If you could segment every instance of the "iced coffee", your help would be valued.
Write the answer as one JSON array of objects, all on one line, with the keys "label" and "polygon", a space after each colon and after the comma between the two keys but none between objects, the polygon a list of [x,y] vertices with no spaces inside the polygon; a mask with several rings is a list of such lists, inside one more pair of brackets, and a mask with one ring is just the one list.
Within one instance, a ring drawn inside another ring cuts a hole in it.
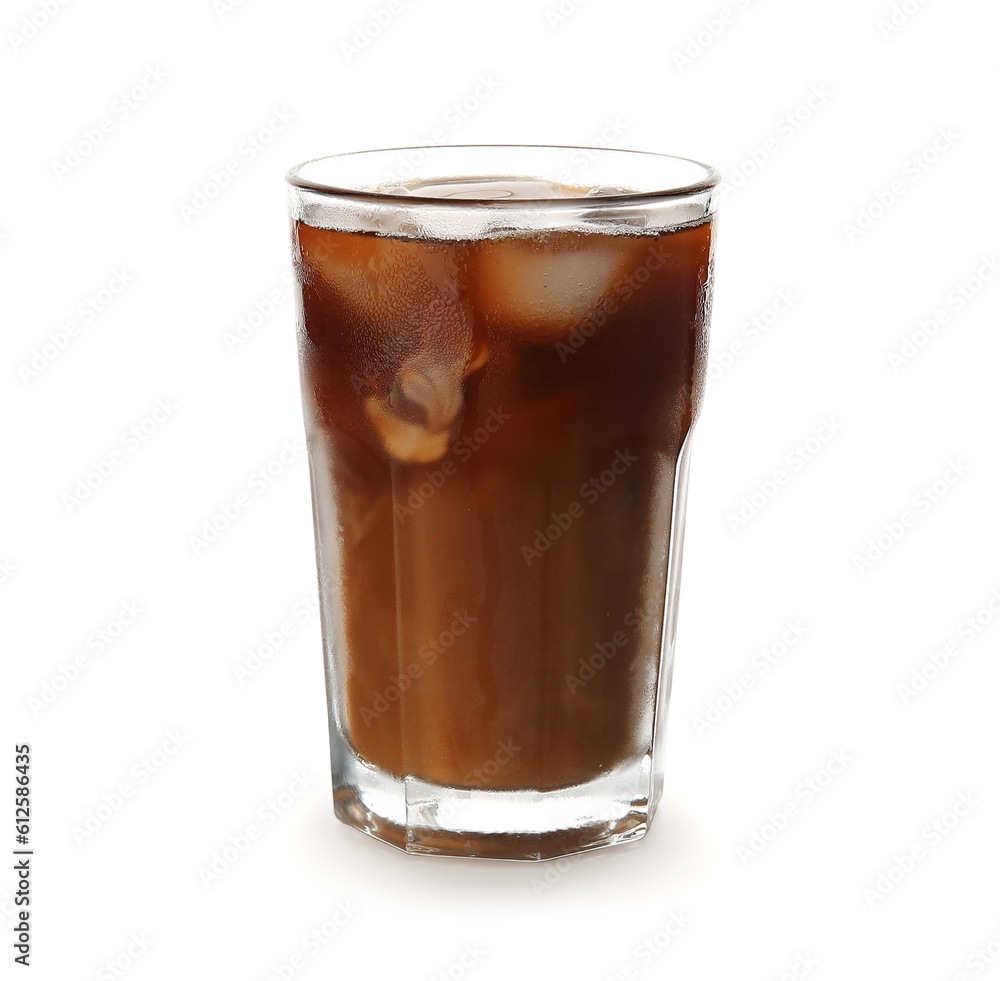
[{"label": "iced coffee", "polygon": [[[301,293],[300,354],[323,608],[335,771],[372,775],[383,794],[398,793],[394,816],[346,779],[340,789],[341,817],[412,850],[535,858],[622,838],[642,825],[654,793],[652,762],[658,705],[666,707],[671,552],[680,553],[670,522],[678,510],[678,462],[701,402],[712,257],[711,209],[662,228],[615,209],[626,190],[504,176],[425,178],[373,188],[367,194],[431,205],[447,217],[429,229],[409,219],[357,227],[300,209],[292,226]],[[474,809],[565,802],[623,781],[639,784],[595,820],[608,826],[586,843],[572,820],[562,840],[558,828],[478,825]],[[522,201],[529,214],[577,203],[592,220],[562,222],[560,227],[523,227],[493,221],[471,234],[456,220],[449,236],[448,207],[486,207],[497,201]]]}]

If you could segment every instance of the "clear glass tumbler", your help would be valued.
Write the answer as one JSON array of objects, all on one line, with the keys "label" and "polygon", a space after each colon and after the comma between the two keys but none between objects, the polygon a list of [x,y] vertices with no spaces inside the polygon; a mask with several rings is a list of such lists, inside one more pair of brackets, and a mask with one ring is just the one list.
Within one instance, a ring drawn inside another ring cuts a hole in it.
[{"label": "clear glass tumbler", "polygon": [[703,164],[676,157],[627,151],[525,146],[459,146],[377,151],[321,158],[289,172],[293,251],[300,289],[298,333],[314,512],[331,738],[334,804],[339,820],[411,853],[540,860],[640,837],[648,827],[662,788],[663,735],[670,687],[689,439],[703,394],[718,174]]}]

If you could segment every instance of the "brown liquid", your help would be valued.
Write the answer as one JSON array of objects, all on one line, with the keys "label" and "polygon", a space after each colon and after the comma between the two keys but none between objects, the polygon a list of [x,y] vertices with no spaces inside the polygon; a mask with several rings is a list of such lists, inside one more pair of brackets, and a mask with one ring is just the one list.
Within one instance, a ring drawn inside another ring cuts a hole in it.
[{"label": "brown liquid", "polygon": [[300,345],[317,525],[335,550],[320,554],[321,590],[327,597],[326,639],[338,664],[340,722],[358,755],[384,771],[457,787],[544,789],[584,782],[649,752],[659,663],[674,473],[678,454],[696,413],[703,377],[705,301],[710,260],[709,222],[654,236],[559,232],[445,243],[318,229],[299,223],[295,229],[299,251],[303,322]]}]

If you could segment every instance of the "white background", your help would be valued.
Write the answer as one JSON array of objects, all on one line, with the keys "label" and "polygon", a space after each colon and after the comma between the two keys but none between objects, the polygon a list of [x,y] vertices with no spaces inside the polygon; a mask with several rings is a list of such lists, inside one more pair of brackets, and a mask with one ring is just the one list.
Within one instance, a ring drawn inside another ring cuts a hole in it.
[{"label": "white background", "polygon": [[[597,0],[480,4],[450,0],[400,0],[378,25],[381,3],[71,0],[56,11],[13,0],[2,11],[0,85],[5,105],[0,214],[2,420],[3,796],[13,808],[13,743],[30,741],[33,755],[33,977],[171,978],[372,977],[777,978],[1000,978],[1000,871],[996,621],[999,598],[997,420],[997,6],[984,0],[816,3],[781,0],[668,4]],[[606,144],[684,154],[716,164],[730,182],[719,225],[712,382],[696,438],[664,803],[646,841],[553,865],[410,858],[338,824],[332,816],[318,618],[306,609],[316,590],[290,297],[283,173],[294,162],[330,152],[427,142],[438,129],[451,142]],[[253,502],[210,547],[195,550],[191,539],[243,491]],[[283,646],[241,684],[233,670],[288,620]],[[4,963],[11,963],[13,873],[0,880]],[[105,306],[100,292],[116,274],[129,283]],[[776,648],[791,621],[805,631],[792,647]],[[786,651],[765,674],[757,654]],[[2,847],[14,848],[11,816],[3,820]],[[934,677],[907,693],[915,669]],[[81,502],[78,479],[101,484]],[[943,310],[933,337],[919,326]],[[366,21],[374,37],[351,50]],[[303,939],[326,924],[322,946]]]}]

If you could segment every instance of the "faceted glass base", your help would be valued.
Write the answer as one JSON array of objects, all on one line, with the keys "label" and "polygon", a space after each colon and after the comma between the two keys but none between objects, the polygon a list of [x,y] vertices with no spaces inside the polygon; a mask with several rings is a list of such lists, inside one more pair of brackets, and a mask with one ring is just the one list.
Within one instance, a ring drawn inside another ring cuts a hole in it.
[{"label": "faceted glass base", "polygon": [[383,774],[353,755],[335,776],[334,809],[339,820],[408,853],[515,860],[543,860],[643,838],[652,816],[649,754],[583,784],[551,790],[499,791],[445,787],[410,777],[402,779]]}]

